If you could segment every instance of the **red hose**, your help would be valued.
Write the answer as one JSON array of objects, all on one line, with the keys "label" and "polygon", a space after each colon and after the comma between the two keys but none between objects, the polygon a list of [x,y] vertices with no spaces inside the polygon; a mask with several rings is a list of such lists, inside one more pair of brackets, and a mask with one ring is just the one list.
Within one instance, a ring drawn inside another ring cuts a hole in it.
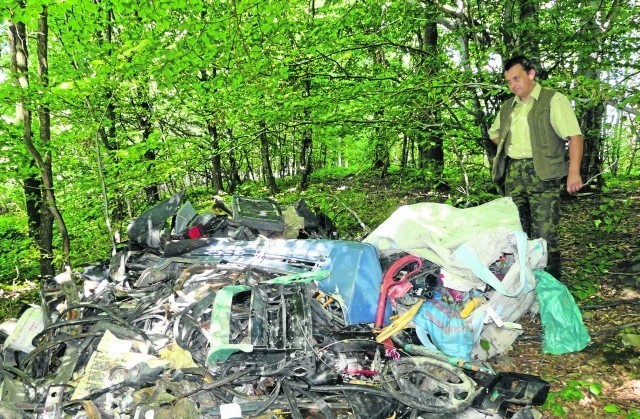
[{"label": "red hose", "polygon": [[[405,255],[393,262],[385,272],[383,277],[377,309],[374,324],[376,328],[382,328],[384,321],[384,312],[385,312],[387,296],[389,289],[396,285],[406,282],[411,277],[422,269],[422,259],[413,255]],[[417,263],[417,268],[410,272],[405,274],[402,278],[396,281],[395,278],[405,267],[413,263]]]}]

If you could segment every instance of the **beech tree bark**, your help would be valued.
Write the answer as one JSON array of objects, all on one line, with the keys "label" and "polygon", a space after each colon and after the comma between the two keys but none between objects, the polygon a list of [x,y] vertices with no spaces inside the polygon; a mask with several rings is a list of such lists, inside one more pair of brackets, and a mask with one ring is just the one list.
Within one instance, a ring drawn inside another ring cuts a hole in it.
[{"label": "beech tree bark", "polygon": [[[41,214],[40,237],[40,272],[42,276],[54,276],[55,272],[53,264],[53,225],[54,221],[53,212],[44,210]],[[47,6],[43,6],[42,11],[39,16],[38,23],[37,48],[38,62],[38,74],[40,83],[43,88],[47,89],[49,85],[48,50],[48,19]],[[52,160],[49,145],[51,137],[50,130],[50,110],[46,101],[38,103],[38,114],[40,126],[40,140],[45,151],[43,155],[43,169],[46,173],[46,177],[53,183],[52,164]],[[49,204],[55,206],[52,189],[51,201]]]},{"label": "beech tree bark", "polygon": [[[27,206],[35,210],[30,216],[29,224],[33,229],[37,228],[39,232],[36,237],[41,256],[41,275],[53,275],[54,271],[52,264],[52,228],[46,217],[52,216],[57,223],[62,239],[64,263],[66,272],[71,271],[70,252],[70,242],[64,219],[56,206],[50,156],[47,151],[43,156],[34,144],[32,133],[32,120],[31,109],[35,107],[29,98],[28,56],[26,26],[23,22],[10,20],[8,24],[11,55],[11,67],[16,83],[22,90],[23,96],[16,104],[16,117],[23,127],[23,142],[40,172],[41,182],[40,193],[33,189],[39,182],[31,180],[24,185],[29,185],[29,191],[26,191]],[[38,19],[38,73],[44,88],[48,87],[48,11],[44,5]],[[50,138],[50,126],[49,111],[46,103],[42,103],[37,106],[41,126],[40,133],[42,142],[48,142]],[[45,215],[44,204],[47,207],[50,215]],[[29,201],[37,198],[39,203]],[[24,7],[24,1],[19,6]]]}]

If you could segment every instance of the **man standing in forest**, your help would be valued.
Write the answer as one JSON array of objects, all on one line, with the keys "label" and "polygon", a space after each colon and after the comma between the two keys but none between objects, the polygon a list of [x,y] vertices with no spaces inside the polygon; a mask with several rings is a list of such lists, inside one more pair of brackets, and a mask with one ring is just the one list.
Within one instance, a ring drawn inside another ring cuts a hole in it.
[{"label": "man standing in forest", "polygon": [[567,97],[554,90],[542,87],[535,81],[536,71],[529,59],[523,56],[515,56],[504,63],[504,76],[509,88],[515,96],[505,101],[489,131],[490,138],[498,147],[498,156],[504,153],[506,171],[504,181],[506,195],[511,197],[518,208],[523,230],[532,238],[544,238],[547,242],[548,254],[547,271],[557,279],[561,279],[561,260],[557,229],[559,218],[560,188],[562,178],[567,177],[566,190],[572,195],[583,186],[580,169],[583,152],[583,137],[573,109]]}]

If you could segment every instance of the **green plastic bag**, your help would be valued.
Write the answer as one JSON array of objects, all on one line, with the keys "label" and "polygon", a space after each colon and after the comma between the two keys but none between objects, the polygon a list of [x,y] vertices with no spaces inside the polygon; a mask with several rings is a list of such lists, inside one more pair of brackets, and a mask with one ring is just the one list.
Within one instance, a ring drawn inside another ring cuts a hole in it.
[{"label": "green plastic bag", "polygon": [[584,325],[580,311],[573,297],[565,285],[560,282],[547,272],[537,270],[533,272],[537,280],[536,293],[540,310],[540,315],[543,331],[542,352],[557,355],[583,350],[591,340],[587,330]]}]

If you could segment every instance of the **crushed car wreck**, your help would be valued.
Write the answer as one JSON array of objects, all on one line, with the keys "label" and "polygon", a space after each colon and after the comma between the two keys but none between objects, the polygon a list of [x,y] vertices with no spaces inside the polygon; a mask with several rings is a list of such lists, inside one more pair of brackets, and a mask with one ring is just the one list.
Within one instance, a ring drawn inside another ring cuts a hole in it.
[{"label": "crushed car wreck", "polygon": [[[168,417],[255,417],[266,414],[284,417],[369,417],[532,417],[530,407],[544,403],[550,385],[539,377],[494,371],[486,360],[507,350],[521,331],[516,321],[535,304],[535,270],[544,266],[544,242],[527,240],[516,228],[511,201],[500,200],[471,211],[433,204],[401,210],[420,213],[391,219],[362,242],[337,240],[331,225],[313,213],[303,201],[283,210],[275,201],[234,197],[230,208],[216,201],[216,211],[198,215],[189,202],[182,204],[182,191],[140,216],[129,226],[129,240],[106,264],[83,271],[74,282],[61,276],[41,284],[41,305],[29,308],[11,327],[3,346],[0,414],[7,417]],[[503,212],[507,221],[498,227],[474,223],[466,230],[461,220],[484,218],[483,211]]]}]

